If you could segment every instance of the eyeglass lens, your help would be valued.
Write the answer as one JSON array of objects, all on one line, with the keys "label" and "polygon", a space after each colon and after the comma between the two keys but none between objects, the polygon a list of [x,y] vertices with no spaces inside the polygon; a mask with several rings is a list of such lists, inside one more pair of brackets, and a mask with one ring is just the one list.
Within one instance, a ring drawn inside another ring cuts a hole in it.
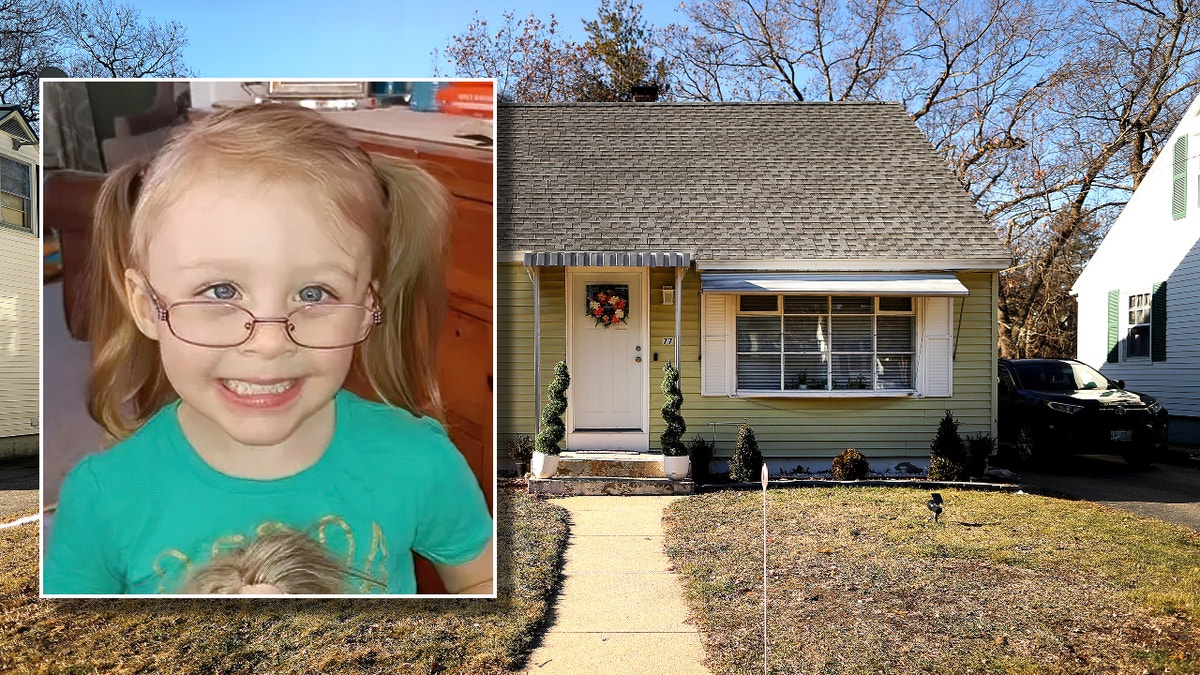
[{"label": "eyeglass lens", "polygon": [[[257,324],[271,321],[258,319],[247,310],[232,304],[205,302],[182,302],[169,308],[168,323],[173,333],[180,339],[193,344],[212,347],[230,347],[242,344],[250,338]],[[368,336],[373,326],[373,311],[363,306],[353,305],[323,304],[305,306],[288,315],[284,328],[291,340],[301,347],[326,349],[352,346],[361,342]]]}]

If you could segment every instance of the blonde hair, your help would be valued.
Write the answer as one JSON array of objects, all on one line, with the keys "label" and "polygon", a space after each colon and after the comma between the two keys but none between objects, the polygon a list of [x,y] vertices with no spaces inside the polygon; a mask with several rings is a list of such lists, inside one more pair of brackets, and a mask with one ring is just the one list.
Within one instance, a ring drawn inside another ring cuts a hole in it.
[{"label": "blonde hair", "polygon": [[204,567],[193,573],[183,589],[183,593],[208,594],[236,594],[248,586],[272,585],[285,594],[317,594],[346,593],[350,590],[345,578],[346,568],[332,557],[325,547],[300,532],[284,531],[263,535],[245,547],[221,554]]},{"label": "blonde hair", "polygon": [[89,414],[116,439],[127,437],[157,411],[177,397],[162,368],[157,344],[140,333],[126,304],[124,271],[141,265],[156,220],[202,171],[218,168],[242,178],[297,182],[324,195],[331,222],[344,224],[364,234],[372,251],[371,272],[385,320],[355,352],[347,387],[417,414],[442,419],[443,411],[437,380],[436,347],[446,303],[444,264],[448,243],[450,201],[445,189],[417,165],[388,158],[371,158],[345,129],[310,110],[293,106],[257,105],[220,112],[179,130],[154,158],[138,160],[115,169],[104,183],[97,201],[88,289],[91,312],[89,336],[93,348],[88,389]]}]

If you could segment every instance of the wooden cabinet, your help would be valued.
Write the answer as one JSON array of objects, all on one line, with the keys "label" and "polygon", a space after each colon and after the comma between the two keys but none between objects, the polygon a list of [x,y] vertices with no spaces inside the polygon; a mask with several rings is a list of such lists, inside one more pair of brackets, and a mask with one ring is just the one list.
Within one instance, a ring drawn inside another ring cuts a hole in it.
[{"label": "wooden cabinet", "polygon": [[[453,131],[482,124],[476,120],[403,110],[336,113],[332,114],[353,129],[366,151],[416,162],[444,185],[452,195],[455,215],[451,235],[451,258],[447,267],[448,306],[441,332],[439,373],[449,435],[470,465],[490,504],[494,503],[495,458],[493,404],[493,283],[495,260],[493,154],[491,148],[473,147],[455,138]],[[445,591],[431,565],[418,557],[417,565],[419,593],[439,593]],[[392,113],[393,121],[375,122]],[[353,118],[363,119],[372,118],[359,124]]]}]

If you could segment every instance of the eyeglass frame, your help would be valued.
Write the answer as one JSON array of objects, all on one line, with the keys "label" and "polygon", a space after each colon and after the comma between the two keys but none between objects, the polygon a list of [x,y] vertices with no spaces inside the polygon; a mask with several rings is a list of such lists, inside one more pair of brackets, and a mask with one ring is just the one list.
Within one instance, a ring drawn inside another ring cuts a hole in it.
[{"label": "eyeglass frame", "polygon": [[[239,347],[252,340],[259,324],[278,324],[282,326],[289,341],[301,348],[323,351],[328,351],[351,348],[363,343],[369,338],[375,327],[383,323],[383,314],[378,305],[381,301],[374,289],[370,288],[370,295],[375,301],[376,307],[353,303],[329,303],[318,305],[308,305],[297,308],[283,317],[273,318],[261,318],[243,306],[230,302],[218,300],[184,300],[172,303],[164,307],[159,293],[145,280],[145,289],[153,305],[157,318],[166,324],[172,335],[181,341],[194,346],[211,349],[231,349]],[[296,340],[292,333],[291,317],[313,306],[326,307],[351,307],[371,311],[371,322],[365,335],[357,341],[349,344],[335,347],[315,347],[303,344]],[[170,320],[170,311],[179,305],[198,305],[231,307],[247,314],[251,319],[249,330],[244,339],[236,344],[217,346],[194,342],[179,335]]]}]

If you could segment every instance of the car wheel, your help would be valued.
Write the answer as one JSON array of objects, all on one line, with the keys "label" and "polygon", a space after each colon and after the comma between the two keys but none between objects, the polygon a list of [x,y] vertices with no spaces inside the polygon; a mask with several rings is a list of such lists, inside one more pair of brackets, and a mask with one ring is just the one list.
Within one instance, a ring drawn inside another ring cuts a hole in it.
[{"label": "car wheel", "polygon": [[1013,447],[1014,458],[1020,465],[1027,465],[1032,463],[1035,458],[1039,457],[1039,446],[1033,430],[1029,425],[1022,425],[1017,432]]}]

